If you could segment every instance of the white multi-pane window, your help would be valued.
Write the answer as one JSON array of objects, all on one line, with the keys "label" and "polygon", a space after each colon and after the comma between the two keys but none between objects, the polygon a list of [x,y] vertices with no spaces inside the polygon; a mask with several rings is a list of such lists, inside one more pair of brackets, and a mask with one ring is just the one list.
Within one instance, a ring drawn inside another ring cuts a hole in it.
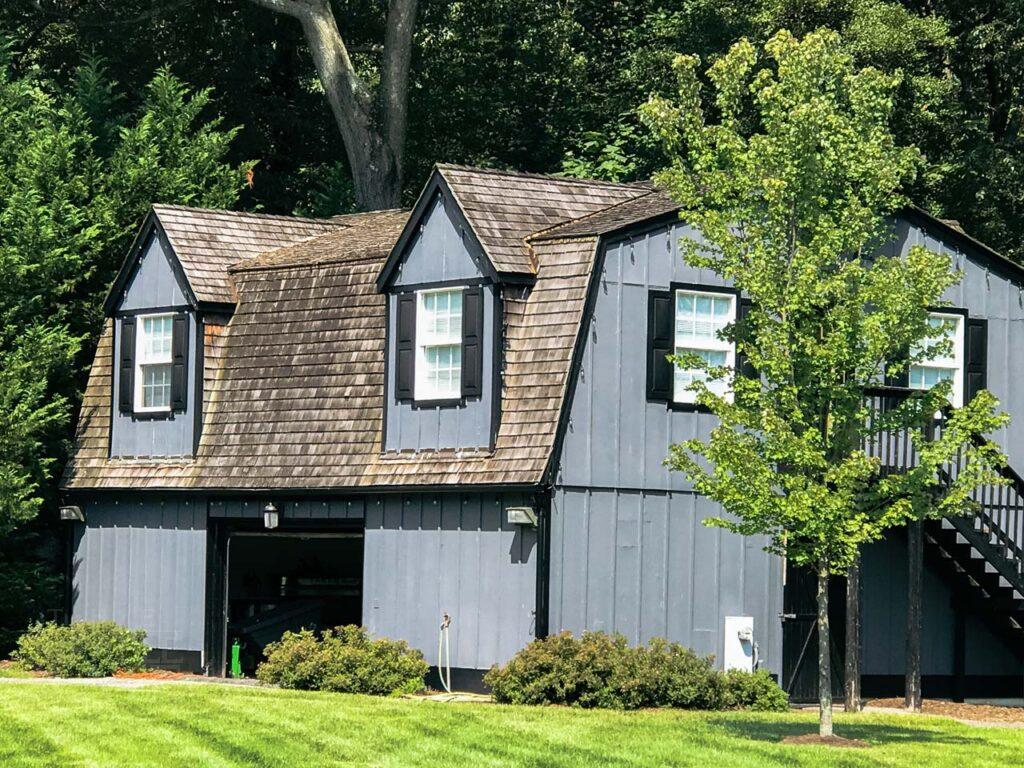
[{"label": "white multi-pane window", "polygon": [[962,316],[957,314],[932,313],[929,317],[928,321],[935,335],[922,343],[917,351],[934,349],[944,338],[950,342],[947,349],[939,356],[909,365],[908,382],[910,388],[928,390],[941,381],[952,381],[950,401],[954,407],[960,407],[963,403],[964,332]]},{"label": "white multi-pane window", "polygon": [[415,394],[415,399],[419,401],[443,400],[459,398],[461,394],[462,312],[462,288],[451,290],[432,290],[419,292],[417,296]]},{"label": "white multi-pane window", "polygon": [[[734,344],[719,337],[719,332],[727,325],[736,320],[736,297],[731,294],[686,290],[677,290],[675,297],[675,351],[677,355],[696,354],[711,366],[733,367],[735,363],[735,349]],[[676,366],[674,370],[674,401],[682,403],[693,403],[696,399],[696,392],[686,388],[695,381],[708,379],[704,370],[698,369],[688,369]],[[729,396],[729,387],[727,379],[707,380],[707,385],[712,392]]]},{"label": "white multi-pane window", "polygon": [[142,412],[167,411],[171,406],[171,391],[173,314],[140,316],[137,320],[135,395],[135,411]]}]

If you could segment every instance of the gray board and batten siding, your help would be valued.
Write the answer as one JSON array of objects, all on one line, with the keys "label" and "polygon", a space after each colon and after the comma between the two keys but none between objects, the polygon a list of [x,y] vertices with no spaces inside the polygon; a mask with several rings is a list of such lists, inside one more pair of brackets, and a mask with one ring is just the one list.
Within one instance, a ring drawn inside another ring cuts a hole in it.
[{"label": "gray board and batten siding", "polygon": [[[281,517],[290,521],[364,521],[363,624],[375,635],[406,640],[434,665],[441,614],[450,614],[451,665],[458,668],[483,670],[507,660],[534,637],[538,547],[536,529],[508,524],[506,508],[532,503],[532,497],[515,493],[449,493],[441,494],[398,494],[280,500]],[[149,645],[165,650],[202,651],[205,629],[207,554],[207,520],[259,520],[266,499],[207,499],[169,494],[98,495],[82,501],[87,523],[78,524],[75,541],[72,615],[74,620],[114,620],[123,625],[146,630]]]},{"label": "gray board and batten siding", "polygon": [[[725,284],[716,274],[688,266],[679,255],[678,239],[695,236],[693,229],[677,221],[605,242],[599,263],[593,315],[585,332],[585,344],[556,475],[552,525],[551,630],[615,629],[636,643],[661,634],[704,652],[721,653],[723,617],[735,614],[753,615],[762,658],[769,669],[779,671],[781,656],[782,562],[763,552],[759,539],[744,539],[700,525],[700,519],[723,513],[717,503],[695,496],[685,477],[663,466],[670,444],[708,436],[716,420],[711,414],[667,408],[665,404],[645,401],[647,331],[645,319],[649,290],[667,290],[674,282],[721,288]],[[1024,357],[1009,352],[1024,347],[1024,292],[1013,270],[1001,269],[969,242],[953,236],[922,218],[899,218],[882,252],[899,254],[918,244],[950,255],[952,265],[964,271],[963,280],[945,295],[953,307],[968,310],[970,317],[987,319],[988,386],[1009,413],[1024,413],[1024,389],[1011,384],[1024,378]],[[994,437],[1008,452],[1011,466],[1024,469],[1024,419],[1014,419]],[[865,665],[880,675],[887,664],[874,657],[879,651],[868,643]],[[865,608],[874,621],[888,610],[891,597]],[[984,627],[972,627],[976,643],[988,642]],[[865,602],[881,601],[883,593],[875,589]],[[944,612],[934,621],[947,622]]]},{"label": "gray board and batten siding", "polygon": [[146,631],[146,643],[151,647],[166,650],[202,652],[204,644],[204,623],[207,558],[207,505],[205,499],[171,494],[146,493],[117,496],[98,496],[82,502],[86,523],[76,523],[72,572],[72,616],[75,621],[112,620],[123,626]]},{"label": "gray board and batten siding", "polygon": [[[188,310],[187,405],[186,410],[156,417],[121,413],[116,406],[120,397],[120,377],[114,374],[112,385],[112,413],[110,439],[110,456],[117,457],[190,456],[194,452],[196,419],[194,409],[198,404],[198,378],[194,375],[198,358],[196,313]],[[139,261],[128,280],[116,309],[113,347],[115,358],[120,349],[122,322],[117,313],[174,308],[183,311],[188,302],[177,271],[172,268],[169,254],[165,253],[160,239],[153,233],[141,251]],[[113,370],[119,369],[115,362]]]},{"label": "gray board and batten siding", "polygon": [[781,665],[782,562],[764,552],[761,539],[742,537],[702,525],[703,518],[723,514],[719,505],[694,493],[685,478],[662,465],[671,443],[708,435],[716,418],[709,414],[677,411],[646,401],[647,292],[677,283],[723,286],[718,276],[685,264],[679,253],[678,239],[694,231],[678,221],[605,243],[599,262],[593,315],[586,329],[582,359],[557,468],[552,508],[550,624],[552,631],[619,631],[635,644],[660,636],[721,659],[726,615],[754,616],[755,637],[763,665],[777,674]]},{"label": "gray board and batten siding", "polygon": [[460,404],[441,407],[420,406],[410,401],[399,401],[396,396],[396,361],[397,294],[403,290],[440,283],[450,285],[482,279],[481,260],[484,256],[477,252],[472,240],[459,226],[451,202],[438,192],[401,256],[388,288],[388,327],[385,426],[385,450],[390,451],[456,448],[489,448],[492,442],[495,392],[494,365],[496,334],[489,331],[495,327],[499,303],[494,285],[484,284],[482,388],[480,397],[464,399]]}]

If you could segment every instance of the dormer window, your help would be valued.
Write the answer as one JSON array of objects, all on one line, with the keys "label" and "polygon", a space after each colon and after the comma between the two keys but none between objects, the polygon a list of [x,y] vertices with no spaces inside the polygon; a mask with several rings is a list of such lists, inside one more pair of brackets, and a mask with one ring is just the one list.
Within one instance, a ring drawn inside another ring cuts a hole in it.
[{"label": "dormer window", "polygon": [[461,357],[463,338],[463,288],[421,291],[417,293],[417,328],[416,341],[417,359],[415,389],[415,400],[420,401],[445,400],[456,399],[462,397],[461,374]]},{"label": "dormer window", "polygon": [[150,418],[185,411],[187,407],[189,330],[190,322],[187,313],[126,314],[118,319],[120,341],[118,351],[118,400],[120,413],[143,415]]},{"label": "dormer window", "polygon": [[139,316],[136,363],[135,390],[134,399],[136,412],[147,412],[168,411],[171,407],[171,397],[173,321],[175,317],[171,314]]},{"label": "dormer window", "polygon": [[483,329],[483,287],[478,286],[438,287],[397,294],[395,391],[397,400],[432,406],[456,405],[482,395]]}]

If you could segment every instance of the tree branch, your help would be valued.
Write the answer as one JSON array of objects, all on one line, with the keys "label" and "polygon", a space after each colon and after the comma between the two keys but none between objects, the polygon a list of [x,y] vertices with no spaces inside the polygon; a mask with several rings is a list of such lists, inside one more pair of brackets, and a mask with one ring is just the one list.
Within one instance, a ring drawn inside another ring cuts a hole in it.
[{"label": "tree branch", "polygon": [[408,83],[413,35],[418,4],[417,0],[390,0],[386,26],[384,53],[381,69],[381,95],[384,137],[396,160],[396,167],[401,171],[408,112]]}]

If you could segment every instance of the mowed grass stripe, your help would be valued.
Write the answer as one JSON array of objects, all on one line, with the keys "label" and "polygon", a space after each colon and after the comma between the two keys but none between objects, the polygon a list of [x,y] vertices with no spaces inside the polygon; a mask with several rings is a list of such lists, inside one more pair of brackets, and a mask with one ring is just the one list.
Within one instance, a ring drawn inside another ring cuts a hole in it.
[{"label": "mowed grass stripe", "polygon": [[870,715],[838,716],[837,732],[872,744],[867,750],[844,750],[779,744],[780,737],[815,731],[814,712],[767,713],[619,712],[428,702],[214,685],[153,685],[137,689],[32,683],[0,684],[0,766],[15,768],[39,768],[43,766],[202,768],[305,766],[540,766],[556,768],[582,766],[695,766],[699,768],[761,768],[765,766],[929,766],[955,768],[1018,765],[1024,752],[1024,730],[973,727],[937,718]]}]

